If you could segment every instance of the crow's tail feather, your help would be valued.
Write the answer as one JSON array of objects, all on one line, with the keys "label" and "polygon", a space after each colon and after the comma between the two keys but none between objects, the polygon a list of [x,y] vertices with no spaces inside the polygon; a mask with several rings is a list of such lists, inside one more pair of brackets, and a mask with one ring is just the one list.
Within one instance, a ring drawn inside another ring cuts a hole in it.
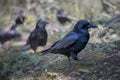
[{"label": "crow's tail feather", "polygon": [[40,52],[40,56],[44,55],[49,53],[49,49],[45,49],[47,50],[44,50]]}]

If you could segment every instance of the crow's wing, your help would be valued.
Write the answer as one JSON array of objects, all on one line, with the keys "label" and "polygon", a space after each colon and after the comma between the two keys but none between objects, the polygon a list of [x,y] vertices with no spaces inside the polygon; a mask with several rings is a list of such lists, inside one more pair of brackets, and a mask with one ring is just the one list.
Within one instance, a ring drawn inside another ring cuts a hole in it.
[{"label": "crow's wing", "polygon": [[[50,51],[48,50],[52,50],[50,49],[55,46],[59,41],[60,40],[56,41],[56,42],[52,44],[52,46],[45,50],[41,51],[41,53],[48,53]],[[41,54],[43,55],[45,54]]]},{"label": "crow's wing", "polygon": [[27,42],[28,45],[30,41],[31,42],[32,40],[32,42],[36,42],[41,40],[44,39],[44,34],[40,33],[40,30],[34,30],[30,35]]},{"label": "crow's wing", "polygon": [[78,39],[78,35],[76,33],[72,32],[69,33],[69,34],[65,36],[62,40],[58,41],[56,44],[52,45],[50,50],[54,50],[63,49],[68,47],[75,43]]},{"label": "crow's wing", "polygon": [[31,31],[31,34],[29,36],[26,44],[28,44],[36,37],[35,32],[34,30],[32,33]]}]

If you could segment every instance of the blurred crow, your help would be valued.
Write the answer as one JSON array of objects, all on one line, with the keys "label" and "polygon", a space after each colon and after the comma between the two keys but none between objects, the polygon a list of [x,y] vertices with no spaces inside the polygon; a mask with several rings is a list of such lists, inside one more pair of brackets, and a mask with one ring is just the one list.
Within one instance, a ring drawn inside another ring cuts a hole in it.
[{"label": "blurred crow", "polygon": [[118,15],[105,23],[104,26],[109,26],[116,22],[119,22],[120,20],[120,14]]},{"label": "blurred crow", "polygon": [[70,57],[71,57],[75,60],[78,60],[77,54],[83,49],[84,49],[86,45],[88,42],[89,38],[89,34],[88,29],[91,28],[96,28],[97,26],[95,24],[91,23],[86,20],[81,20],[77,22],[77,23],[71,32],[70,32],[62,39],[56,42],[48,49],[41,52],[42,53],[44,54],[49,53],[62,54],[68,57],[70,67],[71,65]]},{"label": "blurred crow", "polygon": [[5,42],[18,37],[21,37],[21,35],[15,32],[17,31],[15,31],[16,27],[17,27],[22,24],[23,24],[25,20],[25,15],[24,17],[22,13],[24,12],[21,11],[15,20],[15,22],[8,31],[6,31],[0,30],[0,40],[1,44],[4,44]]},{"label": "blurred crow", "polygon": [[38,46],[45,46],[47,42],[47,36],[48,38],[46,28],[45,29],[46,24],[47,24],[49,23],[43,20],[39,20],[36,24],[36,28],[33,30],[28,38],[26,45],[30,45],[30,46],[34,51],[36,54],[36,50]]},{"label": "blurred crow", "polygon": [[17,24],[13,24],[11,28],[7,31],[5,31],[1,30],[0,33],[0,40],[1,44],[5,44],[4,43],[10,40],[21,36],[20,34],[16,33],[15,28],[16,30]]},{"label": "blurred crow", "polygon": [[25,20],[25,16],[23,15],[18,15],[16,19],[15,18],[15,22],[18,26],[19,25],[23,24]]},{"label": "blurred crow", "polygon": [[64,11],[65,10],[59,9],[57,9],[57,15],[56,15],[59,22],[63,25],[67,22],[71,22],[71,21],[67,16]]}]

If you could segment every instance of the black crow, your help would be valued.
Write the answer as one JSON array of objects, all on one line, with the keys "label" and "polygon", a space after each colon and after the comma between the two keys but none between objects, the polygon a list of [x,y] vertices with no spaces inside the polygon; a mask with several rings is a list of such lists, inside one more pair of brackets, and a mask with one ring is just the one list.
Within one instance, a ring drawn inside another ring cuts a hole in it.
[{"label": "black crow", "polygon": [[91,28],[96,28],[97,26],[95,24],[91,23],[86,20],[79,20],[71,32],[70,32],[62,39],[54,43],[49,49],[45,50],[44,50],[40,53],[44,54],[49,53],[62,54],[68,57],[69,61],[69,65],[71,66],[71,63],[70,58],[71,56],[74,60],[78,60],[77,54],[83,49],[84,49],[86,45],[88,42],[89,38],[89,34],[88,29]]},{"label": "black crow", "polygon": [[36,28],[33,30],[28,38],[26,45],[30,45],[30,46],[34,51],[36,54],[36,50],[38,46],[45,46],[47,42],[47,36],[48,38],[46,28],[45,27],[47,23],[48,25],[48,22],[44,20],[38,20],[38,22],[36,24]]},{"label": "black crow", "polygon": [[57,14],[56,15],[59,22],[63,25],[67,22],[71,22],[72,21],[68,18],[63,9],[57,9]]},{"label": "black crow", "polygon": [[1,30],[0,33],[0,40],[1,44],[5,44],[4,43],[10,40],[21,36],[20,34],[16,33],[15,28],[16,30],[17,24],[13,24],[11,28],[7,31],[5,31]]},{"label": "black crow", "polygon": [[26,17],[23,15],[18,15],[16,19],[15,18],[15,23],[19,25],[23,24],[24,22]]},{"label": "black crow", "polygon": [[23,24],[25,20],[25,16],[21,13],[23,13],[23,11],[20,11],[20,12],[16,19],[15,18],[15,22],[8,31],[6,31],[0,30],[0,40],[1,44],[4,44],[5,42],[18,37],[21,37],[21,35],[15,32],[17,31],[15,31],[16,27],[17,27],[22,24]]}]

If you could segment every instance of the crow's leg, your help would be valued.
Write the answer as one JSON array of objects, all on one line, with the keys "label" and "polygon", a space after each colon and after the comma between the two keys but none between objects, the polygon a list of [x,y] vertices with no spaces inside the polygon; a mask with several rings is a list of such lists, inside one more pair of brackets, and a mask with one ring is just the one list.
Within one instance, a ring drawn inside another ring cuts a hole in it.
[{"label": "crow's leg", "polygon": [[76,54],[72,52],[71,55],[71,56],[74,60],[79,61],[80,60]]},{"label": "crow's leg", "polygon": [[34,51],[35,54],[36,52],[36,50],[32,50]]},{"label": "crow's leg", "polygon": [[72,65],[70,57],[68,57],[68,65],[70,69]]},{"label": "crow's leg", "polygon": [[35,54],[37,51],[37,45],[35,44],[36,45],[31,45],[31,48],[34,52]]}]

